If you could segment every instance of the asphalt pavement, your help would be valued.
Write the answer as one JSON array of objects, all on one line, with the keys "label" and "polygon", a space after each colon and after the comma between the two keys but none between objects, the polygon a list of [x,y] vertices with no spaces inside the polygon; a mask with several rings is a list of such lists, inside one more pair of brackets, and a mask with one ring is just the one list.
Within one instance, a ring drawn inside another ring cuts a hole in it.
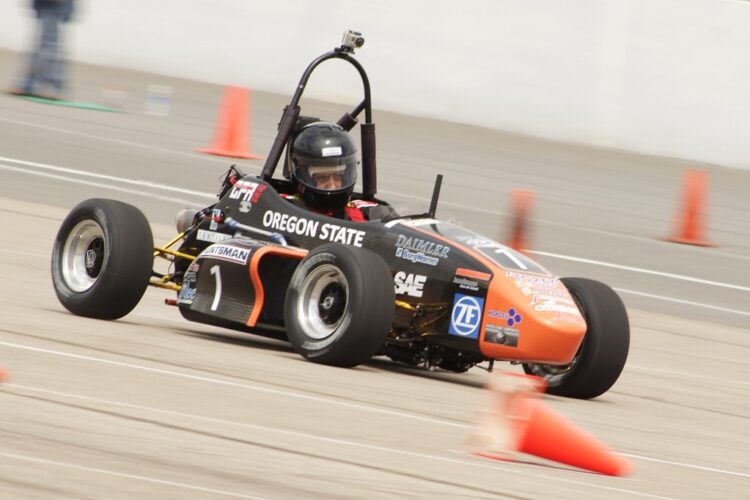
[{"label": "asphalt pavement", "polygon": [[[544,399],[636,462],[631,479],[604,478],[533,459],[520,464],[503,464],[468,456],[462,447],[480,403],[487,373],[477,369],[463,375],[405,369],[382,359],[348,372],[304,362],[286,345],[189,323],[162,302],[168,293],[152,289],[132,314],[112,324],[78,318],[64,311],[55,298],[49,276],[49,256],[55,232],[70,207],[90,197],[116,198],[140,207],[153,224],[156,242],[171,238],[174,215],[182,207],[210,204],[225,170],[234,162],[247,173],[259,173],[263,161],[221,158],[195,152],[213,139],[223,89],[215,85],[117,69],[77,65],[72,73],[71,100],[118,108],[116,113],[45,104],[0,94],[0,212],[4,217],[0,270],[0,362],[13,376],[1,392],[0,498],[220,498],[426,497],[592,498],[611,497],[740,498],[747,488],[750,471],[746,462],[750,333],[750,199],[750,171],[548,141],[377,110],[377,88],[373,89],[376,109],[379,195],[404,213],[427,209],[435,175],[445,175],[437,214],[504,243],[512,221],[510,201],[514,189],[533,191],[534,203],[524,232],[529,254],[557,275],[596,278],[614,287],[628,306],[633,336],[631,354],[623,376],[610,392],[595,401]],[[713,246],[680,245],[664,239],[677,233],[685,169],[705,170],[709,181],[701,236]],[[267,155],[287,96],[253,92],[248,134],[252,153]],[[147,115],[148,87],[155,84],[172,88],[168,116]],[[314,101],[302,103],[306,114],[336,120],[347,107]],[[13,76],[23,62],[18,54],[0,51],[0,74]]]}]

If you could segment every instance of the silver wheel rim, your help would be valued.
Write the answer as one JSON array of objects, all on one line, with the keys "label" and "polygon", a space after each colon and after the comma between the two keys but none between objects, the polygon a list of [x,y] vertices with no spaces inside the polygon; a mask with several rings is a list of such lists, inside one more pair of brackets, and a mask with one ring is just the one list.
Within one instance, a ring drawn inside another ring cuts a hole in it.
[{"label": "silver wheel rim", "polygon": [[296,308],[297,318],[305,335],[314,340],[322,340],[332,335],[339,326],[346,315],[349,295],[348,284],[344,275],[337,267],[329,264],[324,264],[312,270],[305,278],[301,286]]},{"label": "silver wheel rim", "polygon": [[78,223],[70,232],[65,242],[60,263],[62,272],[63,278],[68,287],[75,292],[84,292],[88,290],[94,285],[98,278],[107,256],[104,243],[104,233],[100,225],[92,220],[85,220]]}]

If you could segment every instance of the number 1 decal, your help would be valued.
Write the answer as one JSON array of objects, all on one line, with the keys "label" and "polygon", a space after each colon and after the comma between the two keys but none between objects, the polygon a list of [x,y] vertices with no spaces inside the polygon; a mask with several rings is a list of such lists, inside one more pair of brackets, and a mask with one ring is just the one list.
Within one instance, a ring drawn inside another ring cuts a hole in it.
[{"label": "number 1 decal", "polygon": [[214,299],[210,308],[211,311],[216,311],[218,307],[221,296],[222,290],[222,283],[221,279],[220,268],[218,265],[214,265],[214,266],[210,268],[210,274],[214,275],[216,282]]}]

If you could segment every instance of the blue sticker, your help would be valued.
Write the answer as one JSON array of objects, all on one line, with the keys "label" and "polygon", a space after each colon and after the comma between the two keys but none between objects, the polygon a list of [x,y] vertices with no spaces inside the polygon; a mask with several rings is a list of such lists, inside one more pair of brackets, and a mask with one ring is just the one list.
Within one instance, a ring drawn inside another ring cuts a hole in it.
[{"label": "blue sticker", "polygon": [[479,330],[481,322],[484,299],[481,298],[457,293],[454,298],[449,327],[449,333],[463,337],[477,339]]}]

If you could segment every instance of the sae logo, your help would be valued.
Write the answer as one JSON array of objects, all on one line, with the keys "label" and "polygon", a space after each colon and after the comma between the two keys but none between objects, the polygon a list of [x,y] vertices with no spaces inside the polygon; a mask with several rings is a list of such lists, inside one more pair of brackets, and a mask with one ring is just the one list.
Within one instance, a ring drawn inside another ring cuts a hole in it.
[{"label": "sae logo", "polygon": [[451,320],[449,326],[449,333],[455,335],[470,338],[477,338],[481,321],[484,299],[456,293],[454,297],[453,307],[451,313]]}]

